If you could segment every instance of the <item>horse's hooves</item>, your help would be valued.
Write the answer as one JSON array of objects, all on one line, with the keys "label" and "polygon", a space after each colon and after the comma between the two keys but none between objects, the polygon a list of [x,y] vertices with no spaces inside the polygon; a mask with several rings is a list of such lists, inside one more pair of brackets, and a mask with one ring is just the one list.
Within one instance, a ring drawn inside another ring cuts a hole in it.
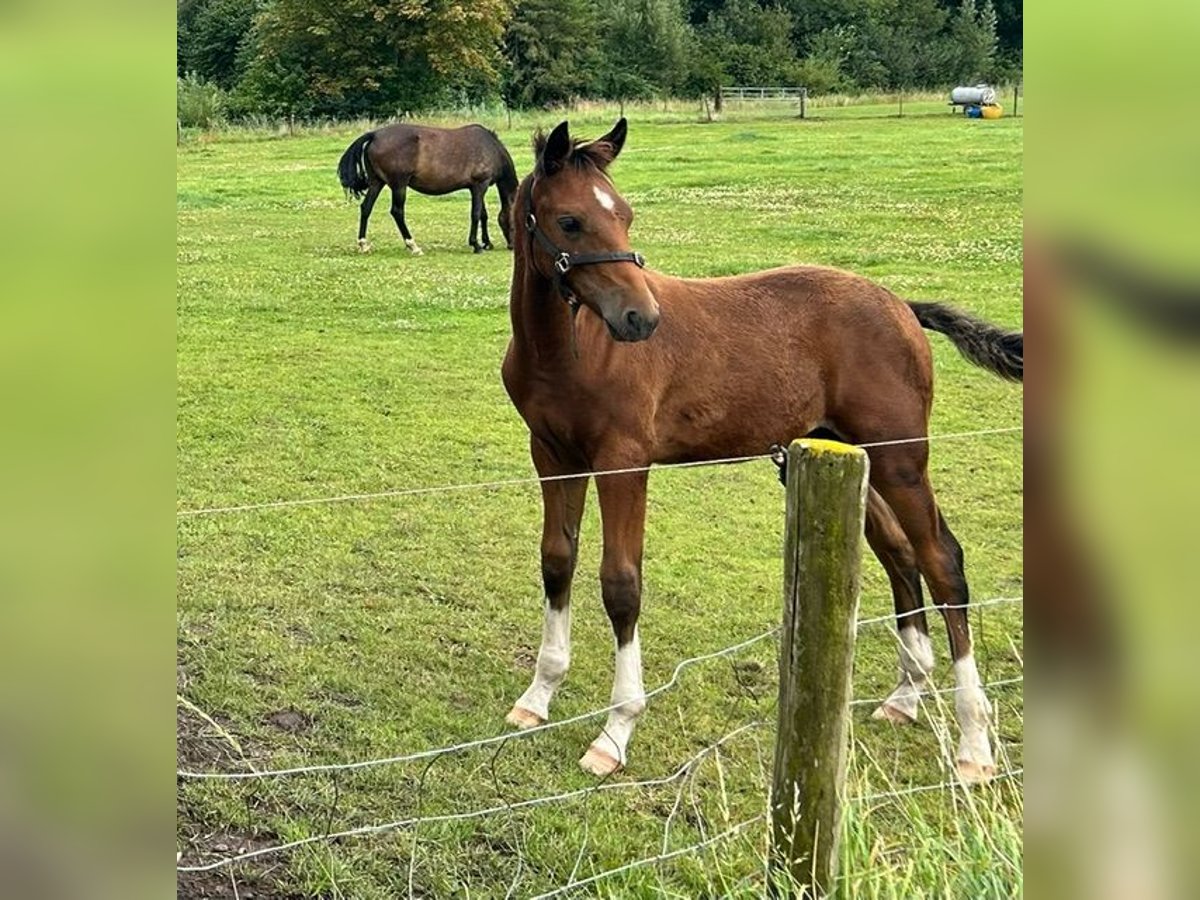
[{"label": "horse's hooves", "polygon": [[957,772],[960,780],[967,785],[985,784],[991,781],[996,773],[995,765],[987,765],[961,759],[956,762]]},{"label": "horse's hooves", "polygon": [[364,240],[360,240],[358,243],[358,252],[363,253],[369,253],[372,248],[370,243]]},{"label": "horse's hooves", "polygon": [[599,777],[604,777],[620,771],[623,767],[620,761],[606,752],[593,746],[589,747],[583,757],[579,760],[579,764],[583,770]]},{"label": "horse's hooves", "polygon": [[872,718],[879,720],[890,722],[897,725],[903,725],[912,724],[917,721],[915,717],[884,702],[872,712]]},{"label": "horse's hooves", "polygon": [[514,706],[506,717],[506,722],[510,725],[522,730],[533,728],[545,723],[545,720],[536,714],[519,706]]},{"label": "horse's hooves", "polygon": [[423,255],[423,251],[413,240],[408,240],[404,242],[406,246],[414,256],[418,256]]},{"label": "horse's hooves", "polygon": [[477,254],[484,252],[485,247],[479,246],[473,246],[473,252]]},{"label": "horse's hooves", "polygon": [[488,242],[483,245],[483,249],[489,251],[494,249],[493,245],[489,242]]}]

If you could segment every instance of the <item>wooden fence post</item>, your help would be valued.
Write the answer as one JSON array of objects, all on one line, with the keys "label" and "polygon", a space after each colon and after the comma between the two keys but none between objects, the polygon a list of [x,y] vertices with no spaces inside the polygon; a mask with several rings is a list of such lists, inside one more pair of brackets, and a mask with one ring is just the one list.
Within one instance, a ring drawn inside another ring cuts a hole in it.
[{"label": "wooden fence post", "polygon": [[771,800],[772,836],[770,863],[774,890],[788,895],[795,887],[803,897],[825,897],[832,889],[836,875],[848,735],[849,712],[869,460],[863,450],[833,441],[807,439],[794,442],[788,449],[784,562],[784,602],[780,660],[779,714]]}]

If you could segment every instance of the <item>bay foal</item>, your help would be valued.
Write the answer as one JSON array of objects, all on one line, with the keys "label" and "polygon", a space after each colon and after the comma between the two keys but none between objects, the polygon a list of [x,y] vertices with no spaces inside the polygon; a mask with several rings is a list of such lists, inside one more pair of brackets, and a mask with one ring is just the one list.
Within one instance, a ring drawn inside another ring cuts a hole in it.
[{"label": "bay foal", "polygon": [[[530,429],[532,460],[540,477],[757,454],[821,428],[855,444],[925,436],[932,402],[932,354],[921,326],[946,333],[970,360],[1014,380],[1022,377],[1023,340],[945,306],[904,302],[884,288],[850,272],[801,265],[727,278],[679,279],[646,268],[627,240],[634,213],[606,174],[625,142],[626,122],[622,118],[610,133],[588,144],[571,140],[566,121],[535,142],[536,167],[517,192],[513,213],[515,254],[510,306],[512,336],[503,365],[504,386]],[[901,682],[875,715],[895,721],[913,721],[934,660],[923,610],[922,576],[946,621],[957,683],[956,714],[961,731],[957,760],[962,779],[982,782],[995,772],[987,728],[990,710],[973,661],[962,550],[938,510],[927,473],[928,447],[924,441],[869,449],[871,467],[866,537],[892,582],[901,646]],[[647,475],[639,472],[595,478],[603,529],[601,593],[616,639],[615,676],[609,720],[580,761],[584,769],[602,776],[623,767],[634,725],[645,706],[638,633]],[[588,478],[543,482],[544,520],[541,550],[545,603],[543,636],[533,680],[507,717],[511,725],[530,728],[548,719],[550,701],[570,662],[570,594]]]}]

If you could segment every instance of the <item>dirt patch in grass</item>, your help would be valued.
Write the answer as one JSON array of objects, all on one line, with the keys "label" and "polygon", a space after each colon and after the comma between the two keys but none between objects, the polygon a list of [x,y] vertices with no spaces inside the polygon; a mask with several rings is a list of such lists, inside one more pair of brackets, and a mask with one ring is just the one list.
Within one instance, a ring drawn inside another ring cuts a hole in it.
[{"label": "dirt patch in grass", "polygon": [[311,716],[299,710],[289,708],[274,712],[264,718],[266,723],[286,732],[294,734],[306,732],[312,728],[313,720]]}]

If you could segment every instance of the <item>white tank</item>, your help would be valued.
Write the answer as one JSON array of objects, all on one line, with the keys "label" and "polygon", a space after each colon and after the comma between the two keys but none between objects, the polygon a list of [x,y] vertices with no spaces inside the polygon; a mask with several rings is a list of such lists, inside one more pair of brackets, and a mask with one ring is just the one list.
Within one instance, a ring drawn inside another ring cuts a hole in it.
[{"label": "white tank", "polygon": [[951,103],[958,104],[994,105],[996,101],[996,93],[993,88],[985,84],[981,84],[973,87],[960,86],[953,89],[951,93]]}]

